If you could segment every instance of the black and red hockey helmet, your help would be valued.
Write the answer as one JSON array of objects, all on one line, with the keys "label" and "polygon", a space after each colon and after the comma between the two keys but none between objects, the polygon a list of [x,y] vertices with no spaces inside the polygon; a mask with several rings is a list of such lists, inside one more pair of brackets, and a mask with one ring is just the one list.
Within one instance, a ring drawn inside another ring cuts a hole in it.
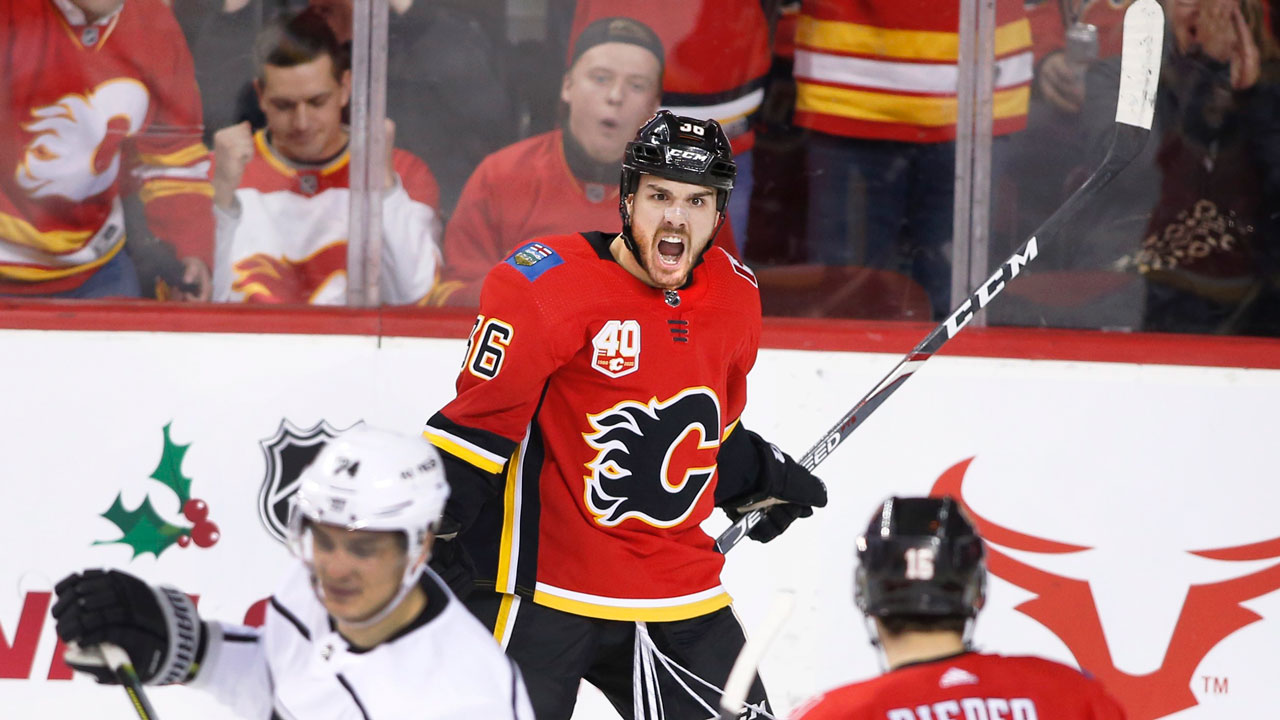
[{"label": "black and red hockey helmet", "polygon": [[986,565],[982,540],[958,503],[949,497],[893,497],[886,500],[872,518],[864,535],[857,540],[858,565],[855,577],[855,601],[865,615],[880,618],[907,616],[974,618],[982,607],[985,597]]}]

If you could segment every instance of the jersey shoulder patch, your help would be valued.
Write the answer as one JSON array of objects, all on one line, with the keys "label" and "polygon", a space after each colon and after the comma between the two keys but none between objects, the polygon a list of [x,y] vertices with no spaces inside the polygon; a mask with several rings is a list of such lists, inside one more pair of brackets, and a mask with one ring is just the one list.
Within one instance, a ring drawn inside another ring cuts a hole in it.
[{"label": "jersey shoulder patch", "polygon": [[505,261],[526,277],[531,282],[535,281],[548,270],[564,263],[564,258],[553,249],[540,242],[529,242],[514,251]]}]

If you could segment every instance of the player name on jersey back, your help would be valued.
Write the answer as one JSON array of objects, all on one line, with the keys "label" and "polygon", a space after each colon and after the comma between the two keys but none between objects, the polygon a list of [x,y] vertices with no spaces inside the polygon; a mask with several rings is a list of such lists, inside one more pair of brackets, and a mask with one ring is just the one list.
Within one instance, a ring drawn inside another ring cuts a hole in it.
[{"label": "player name on jersey back", "polygon": [[1034,701],[1028,698],[967,697],[936,702],[928,705],[920,705],[913,708],[898,708],[887,710],[886,720],[1038,720],[1037,710]]}]

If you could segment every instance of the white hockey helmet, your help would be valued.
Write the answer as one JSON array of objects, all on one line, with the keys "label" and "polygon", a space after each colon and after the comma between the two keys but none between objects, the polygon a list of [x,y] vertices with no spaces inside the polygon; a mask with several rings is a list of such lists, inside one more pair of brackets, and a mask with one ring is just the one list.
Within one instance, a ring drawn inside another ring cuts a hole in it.
[{"label": "white hockey helmet", "polygon": [[417,580],[425,563],[415,562],[421,554],[429,534],[437,529],[449,492],[442,461],[436,449],[422,437],[404,435],[361,425],[351,429],[327,443],[301,475],[290,513],[289,528],[289,545],[294,554],[310,567],[312,560],[312,549],[306,539],[307,520],[352,530],[395,531],[403,533],[407,542],[407,565],[401,593],[391,604],[396,604]]}]

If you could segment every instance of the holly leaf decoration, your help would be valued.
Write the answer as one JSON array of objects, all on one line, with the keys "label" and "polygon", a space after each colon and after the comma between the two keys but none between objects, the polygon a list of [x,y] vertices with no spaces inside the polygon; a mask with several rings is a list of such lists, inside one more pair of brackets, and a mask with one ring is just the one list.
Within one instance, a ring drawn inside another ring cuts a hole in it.
[{"label": "holly leaf decoration", "polygon": [[111,507],[100,515],[120,528],[122,535],[120,539],[95,541],[93,545],[118,544],[128,544],[133,550],[133,559],[144,553],[151,553],[158,558],[160,553],[175,543],[180,536],[188,533],[190,529],[172,525],[162,518],[155,510],[148,495],[138,507],[132,510],[126,509],[122,501],[122,497],[119,492]]},{"label": "holly leaf decoration", "polygon": [[164,445],[162,456],[157,467],[149,477],[158,481],[173,490],[178,498],[178,507],[182,509],[190,498],[190,490],[192,479],[183,475],[181,468],[182,463],[190,444],[184,445],[178,445],[170,439],[170,423],[163,427]]}]

